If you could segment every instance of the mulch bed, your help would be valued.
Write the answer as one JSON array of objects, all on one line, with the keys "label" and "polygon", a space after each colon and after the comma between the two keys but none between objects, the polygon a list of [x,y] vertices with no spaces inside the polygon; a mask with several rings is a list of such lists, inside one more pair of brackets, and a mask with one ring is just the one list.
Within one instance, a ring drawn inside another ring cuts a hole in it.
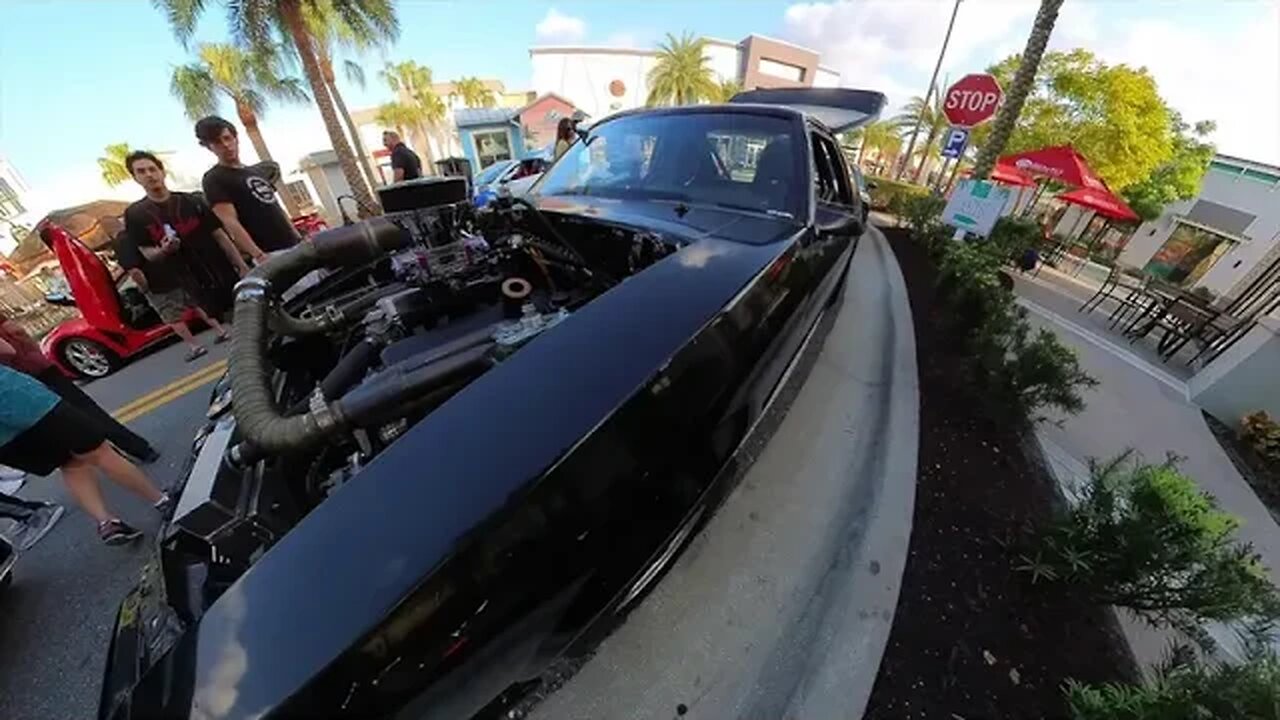
[{"label": "mulch bed", "polygon": [[1209,428],[1241,475],[1251,487],[1276,521],[1280,524],[1280,467],[1269,464],[1234,430],[1207,413],[1203,415]]},{"label": "mulch bed", "polygon": [[1003,718],[1053,718],[1065,716],[1062,687],[1068,677],[1087,682],[1134,681],[1133,661],[1109,612],[1031,583],[1028,575],[1012,569],[1020,564],[1021,538],[1029,524],[1050,516],[1057,497],[1051,479],[1022,452],[1026,427],[999,426],[983,417],[977,403],[955,379],[961,377],[960,362],[937,331],[939,309],[933,303],[936,270],[924,249],[898,229],[884,229],[902,268],[914,316],[920,381],[920,424],[919,467],[912,537],[894,624],[864,718],[874,719],[933,718],[967,720]]}]

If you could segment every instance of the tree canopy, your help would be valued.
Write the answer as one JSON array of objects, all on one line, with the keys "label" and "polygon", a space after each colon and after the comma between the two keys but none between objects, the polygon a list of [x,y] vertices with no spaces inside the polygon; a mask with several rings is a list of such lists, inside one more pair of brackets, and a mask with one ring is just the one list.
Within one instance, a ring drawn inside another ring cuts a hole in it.
[{"label": "tree canopy", "polygon": [[1145,221],[1158,217],[1165,206],[1178,200],[1190,199],[1199,193],[1202,178],[1215,152],[1214,146],[1206,141],[1206,137],[1214,131],[1216,125],[1211,121],[1201,121],[1192,126],[1187,125],[1178,113],[1172,112],[1171,119],[1173,138],[1173,152],[1169,159],[1157,167],[1145,178],[1127,187],[1120,193],[1133,210]]},{"label": "tree canopy", "polygon": [[678,38],[668,32],[665,41],[659,47],[654,67],[649,72],[647,78],[650,90],[646,101],[646,105],[685,105],[719,97],[720,90],[705,55],[705,41],[687,33]]},{"label": "tree canopy", "polygon": [[454,88],[453,94],[460,98],[467,108],[486,108],[493,107],[496,103],[496,94],[483,81],[476,77],[463,77],[453,82]]},{"label": "tree canopy", "polygon": [[101,177],[108,186],[115,187],[130,179],[131,175],[125,164],[125,159],[132,150],[128,143],[113,143],[105,146],[104,155],[97,158],[97,163],[100,169]]},{"label": "tree canopy", "polygon": [[[1155,81],[1145,68],[1133,68],[1125,64],[1109,65],[1086,50],[1054,51],[1044,54],[1031,91],[1004,152],[1009,153],[1069,143],[1085,156],[1092,168],[1117,192],[1144,180],[1171,160],[1176,151],[1178,133],[1176,115],[1159,95]],[[1022,58],[1015,54],[988,69],[1003,84],[1009,84]],[[981,142],[990,128],[983,127],[975,131],[974,142]]]}]

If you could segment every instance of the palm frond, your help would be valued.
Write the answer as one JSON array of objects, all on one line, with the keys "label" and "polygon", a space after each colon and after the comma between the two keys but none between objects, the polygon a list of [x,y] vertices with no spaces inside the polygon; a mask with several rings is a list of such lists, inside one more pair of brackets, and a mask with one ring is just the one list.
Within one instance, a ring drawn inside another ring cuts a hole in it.
[{"label": "palm frond", "polygon": [[193,35],[198,21],[205,8],[205,0],[153,0],[153,5],[165,15],[171,27],[176,38],[185,48]]},{"label": "palm frond", "polygon": [[679,39],[669,32],[664,43],[660,44],[655,65],[649,72],[647,78],[650,90],[646,103],[650,105],[660,105],[671,104],[682,105],[717,98],[718,88],[705,53],[705,41],[686,32]]},{"label": "palm frond", "polygon": [[348,81],[362,89],[366,87],[366,78],[364,70],[360,64],[350,60],[345,60],[343,64],[344,74]]},{"label": "palm frond", "polygon": [[195,120],[215,113],[217,109],[217,86],[205,67],[197,64],[189,64],[174,68],[170,84],[170,92],[183,105],[185,113],[190,119]]}]

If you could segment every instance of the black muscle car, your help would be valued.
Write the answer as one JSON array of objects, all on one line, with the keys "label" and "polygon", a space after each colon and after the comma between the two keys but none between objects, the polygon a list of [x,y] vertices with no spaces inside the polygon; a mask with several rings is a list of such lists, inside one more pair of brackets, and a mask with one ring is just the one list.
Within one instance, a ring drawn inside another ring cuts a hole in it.
[{"label": "black muscle car", "polygon": [[401,183],[382,194],[387,217],[329,231],[268,260],[237,286],[232,354],[184,473],[180,497],[139,585],[121,604],[102,690],[100,718],[463,718],[501,710],[554,660],[579,649],[632,606],[713,510],[742,461],[739,451],[840,287],[864,221],[856,189],[832,133],[873,119],[885,104],[880,92],[811,90],[747,91],[728,104],[626,112],[601,121],[550,168],[526,199],[499,198],[486,213],[473,213],[460,180]]}]

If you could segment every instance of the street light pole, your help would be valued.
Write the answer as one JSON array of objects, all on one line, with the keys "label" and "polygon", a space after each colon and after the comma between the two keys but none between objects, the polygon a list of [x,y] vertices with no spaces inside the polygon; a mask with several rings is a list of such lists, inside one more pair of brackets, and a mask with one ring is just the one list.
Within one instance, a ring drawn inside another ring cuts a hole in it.
[{"label": "street light pole", "polygon": [[931,97],[934,90],[937,78],[952,32],[960,4],[963,0],[955,0],[955,2],[943,43],[936,62],[922,106],[921,111],[918,115],[915,126],[911,134],[906,154],[906,159],[893,176],[895,180],[899,180],[906,166],[910,163],[925,112],[929,110]]}]

